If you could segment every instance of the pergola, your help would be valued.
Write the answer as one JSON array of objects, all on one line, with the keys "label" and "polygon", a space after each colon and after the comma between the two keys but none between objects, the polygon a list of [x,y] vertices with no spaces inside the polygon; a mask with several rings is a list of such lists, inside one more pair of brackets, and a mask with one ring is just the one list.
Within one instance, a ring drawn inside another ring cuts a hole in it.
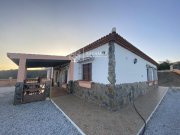
[{"label": "pergola", "polygon": [[[31,54],[15,53],[7,53],[7,55],[15,64],[19,66],[17,78],[17,82],[23,82],[26,78],[27,67],[28,68],[32,68],[49,67],[55,67],[63,64],[70,63],[70,73],[71,73],[73,69],[71,62],[71,61],[68,57],[64,56],[59,56],[47,55]],[[72,79],[72,76],[70,76],[70,79]]]},{"label": "pergola", "polygon": [[27,68],[31,68],[50,67],[55,67],[60,66],[65,64],[69,64],[69,80],[73,80],[73,68],[74,64],[68,57],[64,56],[56,56],[46,55],[32,54],[12,53],[7,53],[7,55],[15,64],[19,66],[18,70],[17,81],[15,88],[14,102],[15,106],[17,104],[25,103],[33,101],[45,100],[47,98],[45,97],[50,97],[50,86],[51,88],[50,82],[50,78],[46,78],[49,80],[45,83],[45,87],[39,83],[31,84],[26,83],[26,76]]}]

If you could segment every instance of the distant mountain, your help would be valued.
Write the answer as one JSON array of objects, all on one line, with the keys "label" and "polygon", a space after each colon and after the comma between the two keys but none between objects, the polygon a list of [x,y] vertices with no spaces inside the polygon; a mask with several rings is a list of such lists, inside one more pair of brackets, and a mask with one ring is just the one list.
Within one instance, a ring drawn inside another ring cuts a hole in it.
[{"label": "distant mountain", "polygon": [[[27,78],[34,78],[39,77],[46,78],[47,73],[46,70],[28,70],[27,73]],[[17,74],[18,70],[3,70],[1,71],[0,72],[0,79],[9,79],[9,77],[13,77],[11,78],[15,79],[17,78]]]}]

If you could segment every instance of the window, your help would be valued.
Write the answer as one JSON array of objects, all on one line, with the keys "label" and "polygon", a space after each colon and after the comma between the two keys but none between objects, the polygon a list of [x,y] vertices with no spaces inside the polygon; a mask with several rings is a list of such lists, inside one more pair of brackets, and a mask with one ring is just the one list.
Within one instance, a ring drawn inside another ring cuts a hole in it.
[{"label": "window", "polygon": [[152,81],[153,80],[152,73],[152,69],[153,68],[149,67],[147,69],[147,79],[148,81]]},{"label": "window", "polygon": [[147,68],[147,80],[149,81],[153,81],[158,80],[157,73],[157,69],[149,66]]},{"label": "window", "polygon": [[157,71],[158,70],[154,68],[153,73],[154,80],[158,80]]},{"label": "window", "polygon": [[92,79],[92,63],[87,63],[89,64],[83,64],[83,80],[87,81],[91,81]]}]

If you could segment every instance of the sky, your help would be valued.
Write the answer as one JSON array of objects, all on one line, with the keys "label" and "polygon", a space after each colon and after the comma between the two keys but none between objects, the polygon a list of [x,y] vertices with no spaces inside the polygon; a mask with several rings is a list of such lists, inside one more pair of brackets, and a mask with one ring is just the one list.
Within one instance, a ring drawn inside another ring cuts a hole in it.
[{"label": "sky", "polygon": [[16,53],[49,54],[47,55],[67,55],[85,46],[110,33],[112,28],[116,26],[116,32],[153,59],[158,62],[161,61],[170,60],[171,62],[180,61],[180,0],[0,0],[0,70],[14,69],[18,68],[7,56],[7,52]]}]

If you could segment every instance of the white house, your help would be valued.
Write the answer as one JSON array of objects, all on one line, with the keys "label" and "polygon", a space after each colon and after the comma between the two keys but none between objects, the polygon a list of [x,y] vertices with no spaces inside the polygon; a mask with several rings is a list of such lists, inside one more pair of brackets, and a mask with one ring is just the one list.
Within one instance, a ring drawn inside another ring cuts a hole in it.
[{"label": "white house", "polygon": [[54,67],[54,81],[56,84],[57,76],[61,77],[61,83],[65,87],[65,83],[68,83],[70,81],[74,82],[72,88],[74,94],[82,98],[95,102],[99,104],[104,104],[109,107],[112,103],[116,106],[127,103],[129,99],[128,100],[128,95],[132,95],[132,88],[136,98],[140,95],[145,94],[148,90],[152,89],[156,86],[158,82],[157,71],[157,67],[158,63],[145,54],[130,43],[119,35],[113,30],[111,33],[84,47],[69,55],[67,57],[71,59],[71,64],[67,64],[63,66],[59,67],[60,66]]},{"label": "white house", "polygon": [[53,85],[57,85],[61,87],[67,88],[70,92],[76,95],[89,101],[95,102],[101,105],[113,108],[114,107],[118,107],[124,104],[128,103],[129,99],[133,95],[137,96],[144,94],[149,90],[154,88],[157,84],[158,79],[157,76],[157,67],[158,63],[145,54],[126,40],[116,33],[115,29],[113,29],[112,32],[107,35],[67,56],[48,56],[44,55],[14,54],[8,53],[8,57],[12,59],[19,66],[18,77],[18,83],[22,83],[24,79],[24,75],[27,67],[52,67],[53,70],[48,70],[48,80],[52,80]]},{"label": "white house", "polygon": [[[62,69],[64,68],[55,67],[54,74],[55,83],[56,81],[58,76],[61,76],[62,80],[62,81],[67,82],[71,80],[74,81],[83,81],[86,83],[90,83],[92,82],[106,84],[110,84],[109,80],[108,79],[108,67],[110,66],[114,66],[115,70],[115,84],[142,82],[157,83],[158,78],[157,77],[157,66],[158,64],[152,59],[120,36],[114,31],[113,32],[106,36],[86,46],[71,54],[66,57],[68,57],[72,60],[73,66],[73,71],[71,74],[72,78],[70,80],[68,76],[69,73],[70,75],[69,68],[66,68],[70,65],[69,64],[65,65],[64,70]],[[113,42],[114,50],[114,52],[113,52],[115,56],[114,61],[115,61],[114,65],[109,65],[109,42]]]}]

